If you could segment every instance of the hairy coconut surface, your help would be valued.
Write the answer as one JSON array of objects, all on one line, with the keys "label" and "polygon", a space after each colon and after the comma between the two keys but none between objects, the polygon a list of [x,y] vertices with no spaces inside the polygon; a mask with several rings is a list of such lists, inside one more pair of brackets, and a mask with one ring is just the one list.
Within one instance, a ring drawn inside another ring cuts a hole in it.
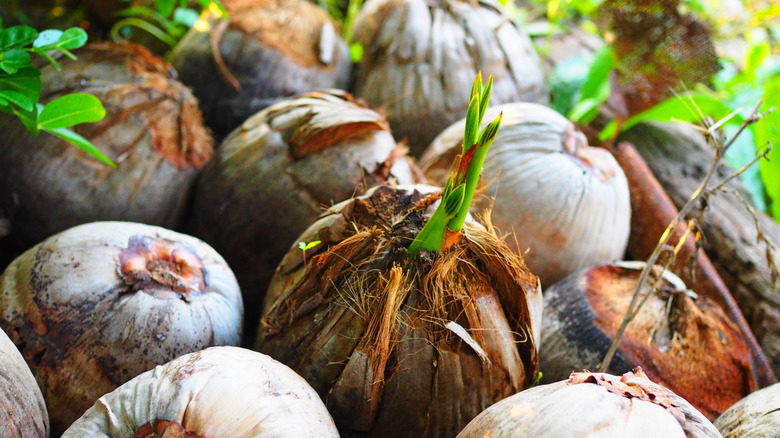
[{"label": "hairy coconut surface", "polygon": [[486,409],[458,434],[458,438],[510,438],[533,437],[563,438],[580,437],[602,438],[613,437],[661,437],[716,438],[721,436],[716,428],[699,412],[684,399],[668,389],[650,380],[641,370],[636,369],[620,376],[603,373],[572,373],[567,380],[528,389],[503,400]]},{"label": "hairy coconut surface", "polygon": [[493,0],[464,1],[460,0],[370,0],[364,5],[355,20],[355,40],[364,46],[364,54],[355,72],[354,93],[386,113],[396,139],[408,141],[413,155],[417,157],[439,132],[466,114],[468,101],[464,99],[478,71],[494,77],[491,104],[525,101],[547,104],[548,96],[541,64],[529,38],[498,2]]},{"label": "hairy coconut surface", "polygon": [[[749,352],[739,330],[714,302],[688,291],[681,279],[666,271],[661,278],[656,292],[650,296],[634,320],[629,324],[609,369],[613,373],[620,373],[640,365],[650,378],[685,398],[710,419],[714,419],[721,413],[757,387]],[[572,371],[597,367],[607,351],[626,313],[644,264],[640,261],[597,266],[575,273],[547,289],[544,296],[545,311],[544,328],[542,332],[540,368],[547,382],[562,379]],[[651,285],[660,272],[660,266],[650,278]]]},{"label": "hairy coconut surface", "polygon": [[305,0],[222,0],[230,23],[218,24],[210,32],[194,29],[190,30],[173,51],[171,58],[184,83],[190,86],[202,104],[207,122],[219,135],[225,135],[245,121],[250,116],[270,105],[292,95],[330,88],[346,89],[349,82],[351,62],[347,45],[339,35],[338,26],[323,9]]},{"label": "hairy coconut surface", "polygon": [[[503,112],[501,127],[487,155],[483,168],[482,197],[477,197],[475,209],[491,207],[493,222],[500,231],[513,234],[506,239],[511,248],[522,253],[531,271],[538,275],[544,288],[573,272],[595,264],[622,259],[629,236],[631,217],[631,206],[627,179],[619,165],[607,150],[588,146],[585,136],[567,119],[552,109],[533,103],[512,103],[490,107],[483,120],[491,120]],[[430,182],[443,185],[449,176],[451,167],[462,147],[465,119],[461,119],[440,133],[421,157],[420,164]]]},{"label": "hairy coconut surface", "polygon": [[206,167],[196,189],[194,207],[191,214],[191,232],[212,244],[225,257],[237,275],[244,295],[248,334],[256,330],[262,299],[274,270],[299,235],[322,213],[323,209],[377,184],[389,181],[412,183],[414,179],[404,148],[395,142],[383,117],[344,92],[333,90],[306,94],[278,103],[252,117],[223,141],[214,160]]},{"label": "hairy coconut surface", "polygon": [[739,438],[743,437],[762,438],[772,438],[780,435],[780,382],[768,387],[755,391],[732,406],[715,420],[714,424],[725,438]]},{"label": "hairy coconut surface", "polygon": [[100,397],[138,374],[181,355],[215,345],[237,345],[240,341],[242,310],[240,292],[235,278],[221,256],[200,240],[158,227],[124,222],[98,222],[78,226],[53,236],[19,256],[0,277],[0,324],[22,353],[42,390],[50,413],[53,433],[59,434]]},{"label": "hairy coconut surface", "polygon": [[419,260],[409,262],[406,248],[431,212],[440,192],[431,186],[380,187],[363,196],[333,206],[301,236],[301,240],[320,239],[323,243],[313,250],[305,264],[299,250],[291,250],[279,267],[267,294],[256,348],[285,363],[302,375],[324,399],[343,436],[393,436],[452,437],[483,408],[528,386],[536,376],[538,330],[541,320],[539,280],[526,269],[521,257],[514,253],[488,228],[467,221],[464,239],[442,254],[424,251]]},{"label": "hairy coconut surface", "polygon": [[62,437],[109,437],[113,438],[168,437],[192,437],[323,438],[339,437],[333,421],[319,397],[307,382],[287,367],[265,355],[245,349],[226,346],[209,348],[182,356],[142,374],[102,397],[67,430]]},{"label": "hairy coconut surface", "polygon": [[197,102],[189,90],[174,79],[174,73],[170,65],[138,45],[127,44],[97,43],[78,50],[79,61],[62,61],[62,72],[49,65],[42,68],[43,91],[40,99],[45,102],[67,93],[80,92],[92,94],[99,98],[106,109],[106,117],[99,122],[77,126],[74,130],[90,141],[117,164],[115,170],[74,146],[46,133],[33,137],[15,117],[0,115],[0,131],[4,132],[0,146],[0,206],[11,225],[11,233],[19,249],[26,249],[55,233],[79,224],[99,220],[125,220],[175,228],[181,220],[191,187],[199,170],[213,154],[211,137],[203,126]]},{"label": "hairy coconut surface", "polygon": [[49,436],[49,421],[47,409],[41,392],[25,360],[3,330],[0,330],[0,407],[0,436],[7,437],[28,437],[45,438]]}]

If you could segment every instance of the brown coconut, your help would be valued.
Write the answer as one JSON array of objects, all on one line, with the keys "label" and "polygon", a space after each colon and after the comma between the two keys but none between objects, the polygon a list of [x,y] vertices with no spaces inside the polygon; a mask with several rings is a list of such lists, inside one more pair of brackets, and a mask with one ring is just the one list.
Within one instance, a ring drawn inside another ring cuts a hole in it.
[{"label": "brown coconut", "polygon": [[725,438],[739,438],[743,437],[760,438],[776,438],[780,433],[780,382],[756,391],[747,396],[732,406],[715,420],[714,424]]},{"label": "brown coconut", "polygon": [[282,361],[304,377],[324,399],[343,437],[452,437],[474,416],[491,404],[529,386],[537,374],[537,342],[541,317],[539,280],[526,269],[521,257],[510,251],[491,229],[468,219],[462,240],[444,253],[424,252],[414,261],[409,261],[406,249],[432,211],[441,192],[434,187],[419,186],[379,187],[362,196],[333,206],[298,238],[305,241],[319,239],[323,243],[309,252],[305,263],[302,252],[294,247],[281,262],[265,299],[263,317],[256,349]]},{"label": "brown coconut", "polygon": [[349,82],[351,63],[348,46],[340,36],[338,26],[324,10],[305,0],[222,0],[228,15],[228,22],[216,22],[210,31],[191,29],[173,50],[171,60],[185,84],[191,87],[201,103],[208,124],[220,136],[224,136],[257,112],[287,97],[306,92],[331,88],[346,89]]},{"label": "brown coconut", "polygon": [[198,438],[228,437],[283,438],[337,438],[338,434],[331,418],[321,400],[308,383],[287,367],[265,355],[245,349],[225,346],[209,348],[182,356],[142,374],[102,397],[64,433],[63,438],[89,437]]},{"label": "brown coconut", "polygon": [[126,222],[96,222],[75,227],[46,239],[17,258],[0,277],[0,324],[19,349],[33,372],[49,408],[53,434],[58,435],[101,396],[144,371],[184,354],[216,345],[239,345],[243,310],[237,281],[223,259],[210,247],[198,239],[158,227]]},{"label": "brown coconut", "polygon": [[498,402],[484,411],[464,428],[457,438],[521,438],[530,437],[563,438],[580,437],[717,438],[721,436],[711,422],[683,398],[663,386],[653,382],[639,368],[619,376],[603,373],[575,372],[566,380],[529,389]]},{"label": "brown coconut", "polygon": [[[509,234],[507,241],[511,248],[522,253],[529,267],[540,279],[544,288],[581,268],[622,259],[628,241],[631,221],[631,206],[627,179],[618,163],[607,150],[588,146],[586,137],[569,121],[554,110],[535,103],[511,103],[488,108],[484,120],[491,120],[503,112],[501,127],[487,154],[483,168],[482,196],[476,199],[475,210],[491,207],[493,222],[498,229]],[[439,134],[421,157],[420,164],[429,182],[441,185],[446,183],[452,164],[462,148],[465,119],[461,119]]]},{"label": "brown coconut", "polygon": [[43,91],[40,99],[45,102],[65,94],[77,92],[94,94],[106,107],[106,117],[100,122],[76,126],[74,130],[86,138],[118,165],[113,169],[74,146],[46,133],[31,135],[16,118],[4,114],[0,119],[0,131],[4,132],[0,147],[0,207],[10,223],[12,237],[20,249],[26,249],[55,233],[79,224],[99,220],[124,220],[176,228],[182,219],[190,190],[199,171],[213,153],[212,139],[203,125],[197,102],[189,90],[177,81],[170,65],[138,45],[129,44],[97,43],[78,50],[79,61],[62,61],[62,72],[49,65],[42,68]]},{"label": "brown coconut", "polygon": [[452,123],[465,116],[468,105],[464,90],[470,90],[475,76],[480,70],[486,77],[492,74],[494,79],[490,104],[526,101],[544,104],[548,102],[548,94],[540,61],[529,38],[502,6],[496,0],[370,0],[364,5],[355,20],[354,39],[364,47],[363,57],[355,71],[354,94],[385,112],[397,139],[408,141],[413,155],[417,157],[437,134]]},{"label": "brown coconut", "polygon": [[[688,400],[700,411],[712,420],[743,397],[757,388],[750,355],[740,331],[714,302],[690,291],[678,277],[666,270],[660,278],[656,292],[649,297],[622,337],[615,357],[609,365],[609,372],[619,374],[639,365],[650,378]],[[592,267],[575,273],[545,290],[545,315],[541,346],[542,352],[540,367],[546,381],[561,380],[573,370],[594,369],[603,359],[626,313],[643,267],[644,262],[622,262]],[[660,273],[660,267],[653,271],[649,281],[654,283]]]},{"label": "brown coconut", "polygon": [[208,242],[224,255],[239,278],[247,311],[247,335],[255,331],[259,317],[260,305],[274,270],[290,247],[299,242],[295,239],[329,206],[375,185],[386,182],[412,183],[415,179],[404,149],[395,142],[383,117],[344,92],[334,90],[307,94],[280,102],[253,116],[223,141],[215,158],[206,168],[197,186],[192,214],[192,233]]},{"label": "brown coconut", "polygon": [[7,437],[18,437],[47,438],[49,434],[49,421],[47,409],[41,392],[25,360],[3,330],[0,330],[0,407],[0,436]]}]

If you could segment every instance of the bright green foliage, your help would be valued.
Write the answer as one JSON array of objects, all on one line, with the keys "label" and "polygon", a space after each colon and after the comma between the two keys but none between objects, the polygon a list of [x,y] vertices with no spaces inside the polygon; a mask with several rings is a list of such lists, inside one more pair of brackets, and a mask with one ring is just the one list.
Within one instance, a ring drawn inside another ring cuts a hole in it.
[{"label": "bright green foliage", "polygon": [[119,40],[125,38],[133,27],[143,30],[173,48],[189,29],[195,26],[203,11],[212,10],[224,17],[228,14],[219,0],[197,0],[201,10],[196,10],[189,7],[187,0],[155,0],[153,8],[142,6],[133,6],[122,10],[117,13],[122,19],[113,26],[110,32],[112,39]]},{"label": "bright green foliage", "polygon": [[50,51],[58,51],[72,59],[77,59],[70,51],[84,45],[87,40],[87,34],[83,29],[75,27],[63,31],[51,29],[40,32],[29,26],[15,26],[4,29],[0,23],[0,111],[15,115],[32,134],[37,136],[40,131],[45,131],[69,142],[86,151],[104,163],[113,166],[115,165],[83,137],[67,129],[78,124],[101,120],[105,115],[105,109],[97,98],[91,95],[80,93],[65,95],[53,100],[45,105],[38,103],[42,89],[41,72],[32,65],[31,54],[36,54],[46,59],[60,71],[60,63],[51,57]]},{"label": "bright green foliage", "polygon": [[483,87],[481,73],[478,73],[471,91],[470,103],[467,112],[461,160],[459,166],[449,178],[442,193],[442,201],[408,249],[409,256],[412,260],[422,248],[436,252],[441,251],[446,231],[458,232],[462,229],[476,189],[483,164],[488,150],[498,131],[501,119],[501,114],[478,134],[478,131],[487,108],[492,88],[492,74]]}]

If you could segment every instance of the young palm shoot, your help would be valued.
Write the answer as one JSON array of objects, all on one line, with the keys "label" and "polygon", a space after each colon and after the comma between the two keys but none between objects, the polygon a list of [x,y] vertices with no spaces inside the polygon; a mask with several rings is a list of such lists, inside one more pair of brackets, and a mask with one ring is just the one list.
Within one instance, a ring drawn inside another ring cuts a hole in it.
[{"label": "young palm shoot", "polygon": [[476,189],[487,152],[498,131],[502,116],[501,113],[477,135],[489,101],[493,80],[491,74],[483,87],[481,71],[475,79],[471,92],[470,102],[467,112],[463,148],[458,168],[454,170],[447,182],[442,193],[442,201],[421,231],[416,237],[408,249],[409,259],[414,259],[421,248],[436,252],[445,250],[458,241]]}]

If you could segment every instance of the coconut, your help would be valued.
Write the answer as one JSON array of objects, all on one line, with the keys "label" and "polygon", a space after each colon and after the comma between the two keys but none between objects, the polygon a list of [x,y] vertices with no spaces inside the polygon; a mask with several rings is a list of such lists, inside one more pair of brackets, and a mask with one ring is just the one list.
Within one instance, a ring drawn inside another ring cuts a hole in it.
[{"label": "coconut", "polygon": [[[595,264],[622,259],[629,236],[631,217],[631,206],[627,179],[619,165],[607,150],[588,146],[585,136],[564,117],[552,109],[534,103],[512,103],[488,108],[484,120],[491,120],[503,111],[502,125],[487,155],[483,169],[483,197],[474,203],[477,208],[492,206],[493,222],[500,231],[514,233],[507,240],[512,249],[523,253],[528,266],[541,280],[544,288],[573,272]],[[432,142],[419,161],[426,176],[432,183],[443,184],[449,176],[450,167],[461,148],[465,123],[464,118],[445,130]]]},{"label": "coconut", "polygon": [[41,392],[30,370],[22,356],[3,330],[0,330],[0,407],[0,436],[7,437],[15,436],[47,438],[49,434],[49,421],[47,409]]},{"label": "coconut", "polygon": [[395,142],[383,117],[344,92],[333,90],[306,94],[283,101],[253,116],[223,141],[215,158],[206,168],[197,186],[191,218],[191,233],[207,241],[225,256],[239,278],[247,311],[247,333],[253,332],[257,326],[262,299],[274,270],[295,240],[322,212],[324,208],[376,184],[392,181],[411,184],[414,178],[403,147]]},{"label": "coconut", "polygon": [[106,108],[106,117],[98,123],[77,126],[74,130],[90,141],[117,164],[116,169],[106,166],[87,153],[53,136],[43,133],[36,137],[26,131],[23,125],[13,117],[4,115],[0,118],[0,131],[4,132],[0,147],[0,207],[10,222],[13,237],[19,249],[26,249],[55,233],[79,224],[100,220],[123,220],[176,228],[181,221],[191,188],[200,169],[212,155],[212,140],[202,123],[196,100],[188,89],[174,79],[175,74],[170,65],[140,46],[129,44],[98,43],[78,50],[79,61],[62,62],[62,72],[49,65],[42,68],[42,102],[73,92],[89,93],[98,97]]},{"label": "coconut", "polygon": [[432,139],[442,130],[465,115],[469,102],[464,99],[464,90],[469,90],[478,71],[493,75],[494,81],[491,100],[493,104],[521,101],[548,103],[548,96],[541,64],[529,38],[496,0],[373,0],[367,2],[355,19],[354,37],[364,48],[363,57],[355,71],[354,94],[385,112],[397,139],[408,139],[413,156],[419,156]]},{"label": "coconut", "polygon": [[484,227],[470,219],[465,223],[463,239],[441,254],[424,250],[411,262],[406,249],[432,211],[441,192],[432,186],[380,186],[361,196],[335,205],[300,236],[299,241],[322,240],[304,262],[303,253],[295,247],[287,254],[277,270],[267,293],[256,349],[278,359],[303,376],[324,399],[343,437],[452,437],[474,416],[491,404],[529,386],[537,374],[537,343],[541,321],[540,290],[537,278],[527,270],[520,256],[510,251],[487,223]]},{"label": "coconut", "polygon": [[[609,366],[609,372],[618,374],[640,365],[650,378],[690,401],[700,411],[712,420],[743,397],[758,388],[750,353],[738,328],[714,302],[689,290],[676,275],[657,267],[651,273],[649,284],[658,281],[657,291],[651,294],[621,339],[617,353]],[[540,349],[544,351],[540,364],[546,382],[565,378],[571,371],[596,367],[604,357],[625,315],[644,266],[644,262],[622,262],[591,267],[571,275],[547,289],[544,296],[545,316]]]},{"label": "coconut", "polygon": [[141,374],[113,391],[103,396],[63,434],[63,438],[76,437],[222,437],[293,438],[301,437],[322,438],[339,437],[333,422],[319,397],[307,382],[284,365],[263,354],[240,348],[224,346],[210,348],[188,354]]},{"label": "coconut", "polygon": [[347,89],[352,65],[348,47],[339,35],[338,26],[324,10],[305,0],[222,0],[228,15],[229,24],[218,24],[210,33],[193,27],[172,51],[171,61],[179,72],[183,82],[191,87],[201,103],[209,125],[220,136],[227,134],[257,112],[274,103],[296,94],[330,88]]},{"label": "coconut", "polygon": [[743,437],[760,438],[776,438],[780,429],[780,382],[776,384],[763,388],[752,393],[733,405],[715,420],[714,424],[725,438],[739,438]]},{"label": "coconut", "polygon": [[98,222],[78,226],[52,236],[21,255],[0,275],[0,327],[5,330],[24,356],[41,388],[50,411],[53,434],[59,434],[95,402],[97,398],[144,371],[181,355],[216,345],[235,345],[239,344],[243,310],[237,281],[223,259],[211,248],[198,239],[158,227],[124,222]]},{"label": "coconut", "polygon": [[620,376],[603,373],[572,373],[568,379],[551,384],[538,386],[514,395],[489,407],[464,428],[457,438],[513,438],[542,436],[548,438],[593,437],[659,437],[716,438],[721,436],[716,428],[699,412],[684,399],[668,389],[650,380],[639,368]]}]

